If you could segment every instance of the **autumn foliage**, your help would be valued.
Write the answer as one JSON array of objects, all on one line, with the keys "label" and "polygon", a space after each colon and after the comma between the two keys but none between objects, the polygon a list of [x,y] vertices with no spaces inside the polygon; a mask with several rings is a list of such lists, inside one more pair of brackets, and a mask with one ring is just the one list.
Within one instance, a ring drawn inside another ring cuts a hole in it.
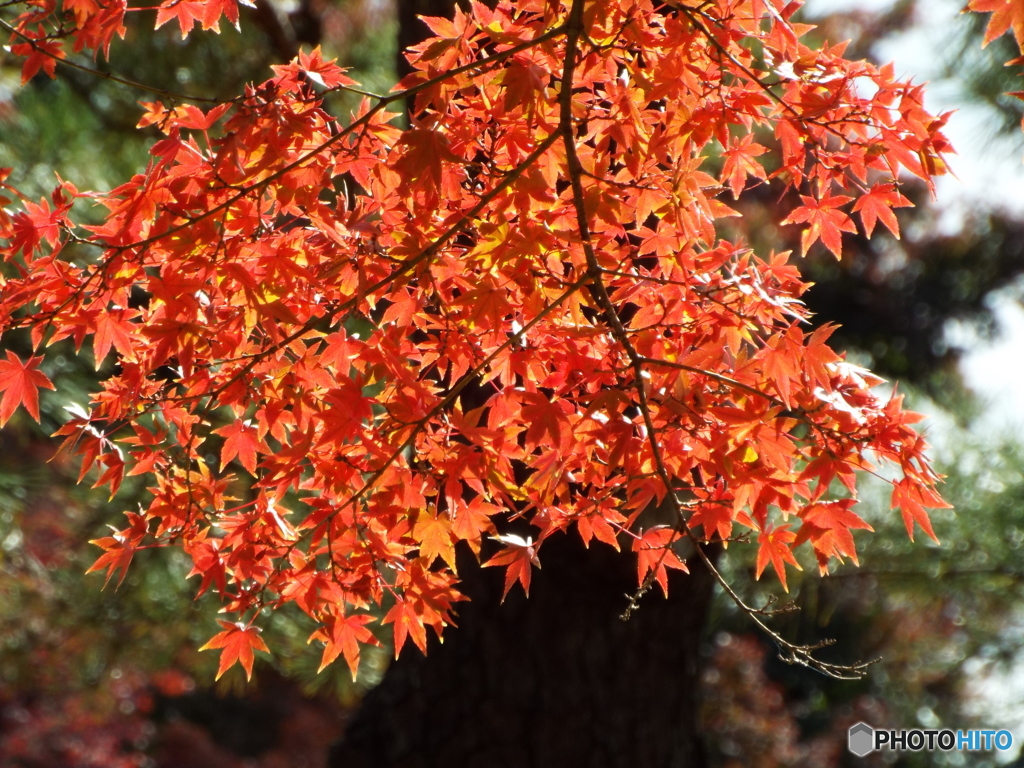
[{"label": "autumn foliage", "polygon": [[[883,225],[897,235],[901,177],[943,174],[943,120],[924,111],[921,87],[896,80],[891,68],[843,58],[843,45],[805,43],[813,28],[792,20],[801,3],[766,0],[686,0],[666,6],[643,0],[506,0],[446,19],[425,19],[436,37],[408,52],[414,71],[388,95],[366,94],[318,50],[304,53],[231,102],[212,104],[169,96],[143,104],[139,126],[159,131],[147,169],[109,193],[87,193],[62,180],[47,198],[0,209],[0,327],[6,337],[24,333],[37,355],[0,360],[0,423],[22,405],[37,418],[38,389],[53,386],[37,367],[47,346],[68,338],[107,375],[90,403],[69,403],[62,444],[114,495],[126,474],[149,478],[148,505],[127,513],[127,526],[96,542],[104,551],[94,567],[120,579],[139,549],[173,545],[189,554],[201,593],[213,589],[232,618],[206,647],[222,649],[220,673],[237,661],[251,673],[262,613],[292,602],[316,621],[325,665],[342,655],[355,672],[361,644],[374,643],[371,607],[384,605],[397,650],[451,624],[458,594],[455,546],[498,548],[487,562],[527,590],[548,538],[565,530],[634,554],[640,590],[667,583],[667,569],[687,569],[677,542],[749,540],[757,549],[757,575],[770,565],[784,586],[795,548],[809,544],[823,572],[833,559],[856,558],[856,472],[883,467],[909,533],[932,533],[926,508],[944,507],[912,413],[874,388],[881,381],[828,348],[829,327],[805,333],[804,285],[786,253],[757,255],[719,237],[717,224],[735,214],[728,202],[753,183],[797,190],[800,202],[782,223],[800,226],[804,252],[819,242],[840,257],[843,233]],[[124,29],[125,0],[32,0],[8,30],[26,80],[80,50],[103,54]],[[154,22],[180,24],[181,34],[239,20],[236,0],[164,0]],[[324,95],[337,89],[363,93],[362,107],[344,121],[325,110]],[[971,2],[1001,15],[991,34],[1021,23],[1021,3]],[[77,223],[90,205],[104,211],[100,224]],[[410,128],[402,129],[398,109],[411,102]],[[22,196],[5,184],[5,206]]]}]

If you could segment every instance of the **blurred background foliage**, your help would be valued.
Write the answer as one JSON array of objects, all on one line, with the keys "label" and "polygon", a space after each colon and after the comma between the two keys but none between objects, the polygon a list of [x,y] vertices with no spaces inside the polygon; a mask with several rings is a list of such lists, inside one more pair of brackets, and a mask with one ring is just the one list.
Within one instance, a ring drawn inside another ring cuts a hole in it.
[{"label": "blurred background foliage", "polygon": [[[48,437],[66,419],[65,406],[86,403],[91,385],[106,371],[92,371],[90,355],[76,356],[71,346],[51,348],[44,366],[60,393],[42,399],[42,425],[18,413],[0,435],[0,766],[120,768],[124,766],[318,766],[342,731],[344,717],[364,689],[381,679],[391,649],[365,650],[357,686],[342,664],[317,675],[321,651],[305,643],[312,629],[299,611],[280,611],[264,627],[276,655],[259,666],[251,686],[236,668],[213,687],[217,656],[195,650],[218,631],[216,601],[192,598],[197,582],[185,580],[190,566],[180,552],[164,549],[143,551],[122,584],[104,589],[102,574],[83,575],[97,554],[87,540],[101,537],[146,490],[138,478],[129,478],[114,502],[107,502],[85,482],[77,485],[78,459],[54,453],[58,443]],[[114,42],[108,66],[101,58],[97,67],[160,90],[208,98],[230,98],[272,75],[268,66],[293,58],[300,45],[321,45],[371,91],[387,91],[396,80],[397,18],[392,4],[371,0],[339,0],[335,2],[263,3],[244,9],[240,31],[222,24],[222,35],[192,35],[186,42],[170,27],[153,32],[147,13],[134,14],[127,42]],[[30,197],[47,196],[58,175],[84,189],[109,189],[144,169],[156,129],[136,130],[142,101],[174,102],[173,97],[139,90],[64,67],[57,81],[43,77],[19,88],[19,63],[0,58],[0,166],[13,167],[12,182]],[[328,105],[335,114],[346,115],[357,105],[350,97],[338,96]],[[15,333],[3,339],[4,346],[28,355],[27,341]]]},{"label": "blurred background foliage", "polygon": [[[958,323],[982,341],[999,333],[990,300],[996,291],[1019,291],[1024,265],[1024,221],[1000,210],[975,210],[954,231],[936,224],[940,216],[923,188],[903,190],[919,207],[900,211],[902,241],[881,232],[871,241],[848,235],[841,263],[818,247],[800,266],[817,285],[806,297],[818,321],[842,324],[834,339],[854,359],[897,381],[933,417],[932,435],[955,511],[936,514],[935,527],[942,544],[908,541],[901,521],[888,512],[885,484],[869,479],[863,514],[877,532],[859,537],[860,567],[843,566],[824,579],[810,560],[793,580],[793,611],[772,619],[785,635],[802,643],[835,638],[835,660],[882,659],[863,682],[838,682],[778,662],[767,638],[754,634],[725,598],[719,599],[707,632],[704,719],[710,763],[720,767],[853,766],[845,747],[846,728],[859,720],[892,727],[996,726],[984,704],[1000,675],[1022,677],[1021,639],[1024,599],[1024,447],[971,428],[980,409],[964,386],[957,366],[964,351],[949,329]],[[195,650],[217,630],[215,601],[193,599],[187,564],[177,551],[147,550],[119,588],[102,589],[102,575],[82,576],[97,554],[86,541],[101,536],[144,489],[144,482],[128,483],[112,504],[77,482],[77,462],[58,453],[51,438],[69,403],[85,403],[97,373],[68,349],[54,348],[43,367],[60,392],[44,394],[41,426],[19,413],[0,436],[0,768],[131,766],[320,766],[361,694],[383,676],[391,650],[365,650],[358,686],[340,664],[317,676],[321,651],[305,644],[310,630],[299,613],[281,611],[265,628],[276,654],[262,659],[249,686],[237,668],[211,687],[217,659]],[[413,0],[260,0],[243,15],[241,32],[226,26],[220,36],[194,35],[185,43],[171,30],[150,31],[152,20],[139,13],[127,44],[116,44],[110,55],[120,75],[162,90],[215,98],[232,97],[304,45],[321,45],[371,91],[385,92],[395,80],[398,27],[409,40]],[[109,189],[143,168],[154,133],[134,129],[143,102],[163,97],[65,69],[56,81],[39,77],[21,89],[16,61],[0,60],[0,166],[14,167],[13,182],[32,195],[47,195],[57,174],[84,189]],[[1019,144],[1023,102],[1001,95],[1020,88],[1018,70],[1002,66],[1012,55],[1008,37],[980,51],[983,18],[965,16],[950,38],[945,76],[972,105],[991,111],[992,140]],[[854,56],[868,56],[927,12],[926,4],[901,0],[880,14],[859,10],[818,19],[823,39],[851,39]],[[795,230],[774,226],[790,203],[768,184],[741,196],[737,232],[760,251],[796,249]],[[725,560],[730,578],[750,600],[764,602],[777,584],[756,582],[742,546],[734,546]],[[895,765],[989,765],[983,755],[905,753]],[[329,109],[343,116],[355,105],[339,96]],[[874,755],[859,765],[893,764],[886,755]],[[17,349],[22,340],[13,335],[2,342]]]}]

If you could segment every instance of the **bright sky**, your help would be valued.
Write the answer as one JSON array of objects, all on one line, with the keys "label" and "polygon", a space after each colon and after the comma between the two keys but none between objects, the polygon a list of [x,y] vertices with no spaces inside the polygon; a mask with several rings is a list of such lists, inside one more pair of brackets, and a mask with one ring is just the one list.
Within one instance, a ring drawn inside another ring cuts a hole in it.
[{"label": "bright sky", "polygon": [[[927,0],[919,9],[914,28],[883,42],[876,52],[879,59],[894,62],[898,76],[912,77],[916,83],[933,81],[927,90],[926,104],[934,112],[957,110],[948,123],[945,131],[959,154],[950,161],[955,175],[938,179],[937,197],[942,208],[964,209],[984,205],[1024,212],[1024,156],[1018,147],[1015,162],[1007,162],[1008,142],[992,141],[992,114],[982,108],[966,106],[964,97],[955,83],[939,80],[947,49],[956,41],[955,31],[967,21],[960,12],[966,3],[961,0]],[[809,0],[805,7],[809,15],[818,15],[838,10],[878,11],[894,5],[893,0]]]},{"label": "bright sky", "polygon": [[[939,178],[936,203],[945,211],[939,226],[955,231],[965,214],[983,208],[997,208],[1024,213],[1024,166],[1020,144],[1010,148],[1006,142],[993,141],[992,116],[982,108],[967,106],[955,83],[933,82],[926,103],[932,111],[959,110],[950,118],[945,132],[959,153],[950,163],[956,177]],[[984,415],[975,428],[989,433],[997,432],[1024,440],[1024,310],[1021,303],[1024,293],[1024,284],[991,298],[990,304],[1000,325],[1001,336],[992,343],[978,344],[965,329],[952,335],[973,348],[963,358],[961,369],[967,384],[987,405]],[[883,44],[876,53],[879,59],[895,62],[897,75],[913,77],[918,83],[937,79],[954,36],[952,31],[966,20],[959,14],[967,0],[926,0],[920,3],[915,27]],[[1024,736],[1024,659],[1018,658],[1009,674],[986,674],[980,664],[974,684],[975,714],[990,723],[989,727],[1010,726],[1016,740],[1011,751],[996,756],[1001,763],[1018,756]],[[805,8],[811,16],[842,10],[880,11],[893,5],[892,0],[809,0]],[[935,442],[941,442],[942,418],[930,420]]]},{"label": "bright sky", "polygon": [[[982,107],[968,106],[956,83],[939,79],[948,48],[955,43],[954,31],[967,20],[960,14],[966,0],[930,0],[920,3],[915,27],[883,43],[876,52],[879,59],[895,62],[897,74],[921,82],[933,81],[927,91],[927,107],[936,112],[956,109],[944,130],[959,154],[949,162],[955,175],[937,179],[937,204],[944,212],[938,226],[955,231],[965,215],[981,208],[999,208],[1024,214],[1024,151],[1019,144],[993,138],[993,115]],[[976,345],[963,359],[962,370],[966,383],[989,405],[978,428],[1024,435],[1024,310],[1016,299],[1024,295],[1024,285],[1017,292],[1007,292],[991,301],[1003,335],[993,343]],[[892,0],[809,0],[805,7],[810,16],[842,10],[880,11],[892,6]]]}]

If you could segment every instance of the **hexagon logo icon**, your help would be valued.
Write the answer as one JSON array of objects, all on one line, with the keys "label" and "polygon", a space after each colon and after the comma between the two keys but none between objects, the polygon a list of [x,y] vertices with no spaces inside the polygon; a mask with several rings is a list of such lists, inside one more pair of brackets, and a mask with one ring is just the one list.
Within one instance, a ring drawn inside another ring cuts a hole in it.
[{"label": "hexagon logo icon", "polygon": [[860,722],[849,728],[848,734],[848,748],[850,752],[859,757],[863,757],[873,751],[874,733],[874,729],[865,723]]}]

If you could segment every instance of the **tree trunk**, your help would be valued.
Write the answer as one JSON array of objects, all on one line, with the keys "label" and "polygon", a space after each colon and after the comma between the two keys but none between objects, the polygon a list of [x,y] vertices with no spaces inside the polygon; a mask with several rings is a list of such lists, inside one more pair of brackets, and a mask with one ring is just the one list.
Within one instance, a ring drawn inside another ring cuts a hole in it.
[{"label": "tree trunk", "polygon": [[588,552],[575,533],[550,538],[541,549],[543,569],[534,571],[529,599],[516,586],[502,605],[503,568],[480,569],[470,555],[459,560],[462,589],[472,601],[459,606],[458,628],[448,628],[443,644],[433,641],[426,657],[408,647],[366,699],[331,756],[330,768],[539,767],[701,768],[705,762],[697,730],[700,640],[713,588],[711,576],[696,557],[690,559],[691,575],[673,574],[668,601],[659,594],[648,594],[628,622],[619,618],[636,583],[635,559],[596,542]]},{"label": "tree trunk", "polygon": [[[670,599],[650,593],[627,623],[619,619],[636,584],[635,558],[596,543],[587,551],[575,533],[550,538],[540,551],[544,569],[534,571],[529,600],[517,585],[502,605],[503,568],[481,569],[467,551],[459,551],[460,588],[471,600],[458,608],[458,628],[448,628],[443,645],[432,638],[427,657],[408,646],[377,688],[370,692],[331,754],[329,768],[564,768],[703,768],[705,760],[697,730],[700,642],[713,589],[713,579],[696,557],[690,559],[691,575],[671,573]],[[400,50],[421,41],[429,31],[416,15],[452,16],[455,0],[398,0]],[[399,75],[409,72],[400,52]]]}]

